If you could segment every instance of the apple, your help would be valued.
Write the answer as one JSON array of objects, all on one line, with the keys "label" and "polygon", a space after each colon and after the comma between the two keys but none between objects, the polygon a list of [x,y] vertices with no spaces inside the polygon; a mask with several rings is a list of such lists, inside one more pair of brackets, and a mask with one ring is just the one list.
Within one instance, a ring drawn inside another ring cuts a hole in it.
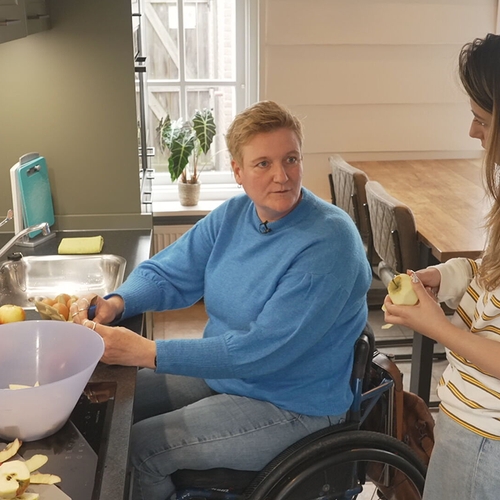
[{"label": "apple", "polygon": [[12,499],[23,494],[30,483],[30,471],[23,461],[17,460],[11,460],[3,463],[0,467],[0,498],[5,499]]},{"label": "apple", "polygon": [[388,285],[388,293],[393,303],[397,305],[414,305],[418,303],[418,298],[412,287],[411,277],[406,274],[399,274],[394,277]]},{"label": "apple", "polygon": [[66,304],[62,302],[56,302],[52,307],[63,317],[66,322],[68,319],[69,314],[69,310]]},{"label": "apple", "polygon": [[66,305],[68,301],[71,297],[70,295],[65,293],[62,293],[58,295],[54,299],[56,303],[61,303]]},{"label": "apple", "polygon": [[26,316],[23,308],[19,306],[9,304],[5,304],[7,305],[0,306],[0,324],[4,324],[13,322],[24,321]]}]

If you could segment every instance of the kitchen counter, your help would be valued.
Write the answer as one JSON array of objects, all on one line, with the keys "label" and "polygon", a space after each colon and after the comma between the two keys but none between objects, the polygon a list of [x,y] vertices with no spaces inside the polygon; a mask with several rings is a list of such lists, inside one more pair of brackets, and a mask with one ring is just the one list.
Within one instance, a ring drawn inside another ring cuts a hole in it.
[{"label": "kitchen counter", "polygon": [[[92,382],[105,381],[117,382],[117,386],[107,451],[100,493],[100,500],[119,500],[128,498],[128,463],[129,439],[132,422],[133,401],[137,369],[133,367],[111,366],[99,363],[91,379]],[[63,237],[76,237],[102,235],[104,239],[103,253],[115,254],[124,257],[127,261],[125,277],[141,262],[150,257],[151,239],[151,230],[111,230],[110,231],[58,232],[55,237],[33,248],[18,246],[13,247],[9,252],[20,252],[24,255],[46,255],[57,254],[58,245]],[[140,334],[145,334],[145,318],[141,315],[126,320],[121,324]],[[39,319],[38,312],[27,310],[27,320]],[[7,242],[12,234],[0,233],[0,246]]]}]

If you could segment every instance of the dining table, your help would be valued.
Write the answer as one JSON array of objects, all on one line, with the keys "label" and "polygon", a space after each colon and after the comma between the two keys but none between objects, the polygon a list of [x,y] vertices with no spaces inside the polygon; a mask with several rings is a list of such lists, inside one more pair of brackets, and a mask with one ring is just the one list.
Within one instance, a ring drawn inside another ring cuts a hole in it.
[{"label": "dining table", "polygon": [[[485,218],[491,205],[484,188],[481,158],[465,159],[411,160],[389,161],[350,161],[351,165],[365,172],[370,180],[377,181],[385,188],[388,193],[412,209],[416,224],[419,247],[420,268],[444,262],[452,258],[459,257],[478,258],[484,249],[486,234],[484,227]],[[435,341],[415,331],[413,336],[410,384],[410,391],[419,395],[429,405]]]}]

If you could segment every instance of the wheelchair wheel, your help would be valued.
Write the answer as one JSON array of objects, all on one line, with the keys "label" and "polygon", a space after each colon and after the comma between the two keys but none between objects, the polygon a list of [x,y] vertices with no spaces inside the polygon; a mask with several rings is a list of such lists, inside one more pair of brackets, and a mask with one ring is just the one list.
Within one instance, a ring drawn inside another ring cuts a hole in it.
[{"label": "wheelchair wheel", "polygon": [[406,444],[390,436],[370,431],[351,431],[329,436],[308,445],[290,456],[269,465],[249,487],[245,492],[244,497],[251,500],[351,500],[355,499],[408,500],[421,500],[425,478],[426,467]]}]

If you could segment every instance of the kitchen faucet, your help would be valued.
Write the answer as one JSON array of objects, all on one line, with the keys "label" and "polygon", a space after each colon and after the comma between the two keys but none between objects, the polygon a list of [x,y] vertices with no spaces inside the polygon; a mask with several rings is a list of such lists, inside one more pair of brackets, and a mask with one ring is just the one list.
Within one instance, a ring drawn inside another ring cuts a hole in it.
[{"label": "kitchen faucet", "polygon": [[17,243],[30,233],[36,231],[41,230],[43,235],[46,236],[51,233],[49,224],[47,222],[43,222],[36,225],[31,226],[22,230],[18,233],[13,236],[0,250],[0,259]]}]

